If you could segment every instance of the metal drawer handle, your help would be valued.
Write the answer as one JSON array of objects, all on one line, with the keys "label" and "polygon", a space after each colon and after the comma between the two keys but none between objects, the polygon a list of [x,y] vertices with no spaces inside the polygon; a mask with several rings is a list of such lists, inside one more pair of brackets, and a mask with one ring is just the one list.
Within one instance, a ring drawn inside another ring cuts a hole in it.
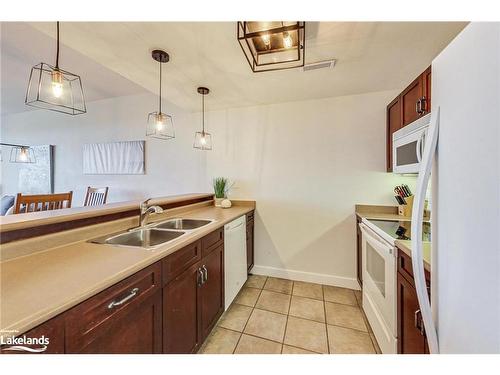
[{"label": "metal drawer handle", "polygon": [[208,282],[208,271],[205,265],[202,266],[204,277],[204,284],[207,280]]},{"label": "metal drawer handle", "polygon": [[202,269],[203,268],[198,268],[198,275],[199,273],[198,282],[198,286],[202,286],[204,283],[204,273]]},{"label": "metal drawer handle", "polygon": [[121,306],[122,305],[137,295],[139,291],[139,288],[136,287],[131,290],[129,295],[123,298],[122,300],[118,301],[113,301],[108,305],[108,309],[111,309],[117,306]]},{"label": "metal drawer handle", "polygon": [[415,313],[414,315],[415,321],[414,320],[415,328],[417,328],[419,330],[421,335],[424,336],[425,336],[425,331],[424,327],[422,323],[421,316],[421,311],[419,308]]}]

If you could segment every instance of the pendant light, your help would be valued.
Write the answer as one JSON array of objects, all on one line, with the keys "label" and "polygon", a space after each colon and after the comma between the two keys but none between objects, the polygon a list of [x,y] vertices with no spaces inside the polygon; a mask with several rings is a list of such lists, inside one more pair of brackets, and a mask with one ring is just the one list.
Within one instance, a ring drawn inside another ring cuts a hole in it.
[{"label": "pendant light", "polygon": [[197,92],[202,95],[202,132],[195,132],[195,138],[193,147],[202,150],[212,150],[212,141],[210,133],[205,132],[205,122],[204,124],[205,116],[205,106],[204,101],[205,95],[209,94],[209,89],[205,87],[198,87]]},{"label": "pendant light", "polygon": [[13,148],[11,148],[10,157],[9,161],[13,163],[36,163],[36,159],[34,154],[34,150],[30,146],[14,144],[6,143],[0,143],[0,145],[5,146],[9,146]]},{"label": "pendant light", "polygon": [[42,62],[32,67],[25,99],[25,104],[31,106],[72,115],[76,115],[86,113],[86,106],[80,76],[59,68],[59,52],[60,48],[59,33],[59,22],[56,23],[57,32],[56,53],[55,66]]},{"label": "pendant light", "polygon": [[248,63],[254,73],[261,72],[297,68],[305,66],[305,22],[301,21],[245,21],[237,23],[237,38]]},{"label": "pendant light", "polygon": [[162,64],[169,62],[169,55],[167,52],[160,50],[154,50],[152,53],[152,58],[159,63],[159,106],[158,111],[149,113],[146,134],[147,136],[162,139],[170,139],[175,138],[175,135],[172,116],[166,114],[162,112]]}]

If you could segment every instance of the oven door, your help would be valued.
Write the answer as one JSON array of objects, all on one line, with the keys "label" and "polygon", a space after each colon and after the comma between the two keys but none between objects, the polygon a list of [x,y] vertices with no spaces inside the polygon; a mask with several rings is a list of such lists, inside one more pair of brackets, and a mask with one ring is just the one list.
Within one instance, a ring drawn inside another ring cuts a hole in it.
[{"label": "oven door", "polygon": [[393,173],[418,173],[423,149],[425,141],[425,136],[427,128],[422,128],[401,137],[393,139]]},{"label": "oven door", "polygon": [[396,353],[396,338],[397,334],[396,319],[396,264],[395,249],[393,245],[385,241],[372,230],[364,224],[359,223],[362,233],[362,253],[363,275],[363,307],[381,348],[382,352],[387,353]]}]

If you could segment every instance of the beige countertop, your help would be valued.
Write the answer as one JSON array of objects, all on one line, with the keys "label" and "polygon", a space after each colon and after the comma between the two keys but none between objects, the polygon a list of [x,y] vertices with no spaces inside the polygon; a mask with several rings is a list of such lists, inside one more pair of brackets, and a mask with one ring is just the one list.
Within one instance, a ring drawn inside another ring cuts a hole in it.
[{"label": "beige countertop", "polygon": [[0,331],[14,331],[14,335],[23,333],[72,307],[140,270],[148,266],[238,217],[255,209],[255,202],[249,201],[243,204],[238,204],[228,209],[217,208],[212,205],[198,208],[185,212],[177,217],[189,218],[214,219],[213,223],[185,235],[165,245],[153,250],[97,244],[80,241],[8,260],[0,263]]}]

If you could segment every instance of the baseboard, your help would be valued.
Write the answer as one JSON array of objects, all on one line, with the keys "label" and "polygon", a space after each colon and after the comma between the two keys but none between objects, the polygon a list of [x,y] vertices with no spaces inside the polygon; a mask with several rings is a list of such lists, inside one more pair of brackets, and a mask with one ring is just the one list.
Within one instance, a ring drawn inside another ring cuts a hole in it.
[{"label": "baseboard", "polygon": [[289,279],[298,281],[302,281],[348,288],[356,290],[360,290],[359,284],[356,278],[350,278],[332,275],[316,273],[285,269],[266,266],[254,265],[250,272],[254,274]]}]

